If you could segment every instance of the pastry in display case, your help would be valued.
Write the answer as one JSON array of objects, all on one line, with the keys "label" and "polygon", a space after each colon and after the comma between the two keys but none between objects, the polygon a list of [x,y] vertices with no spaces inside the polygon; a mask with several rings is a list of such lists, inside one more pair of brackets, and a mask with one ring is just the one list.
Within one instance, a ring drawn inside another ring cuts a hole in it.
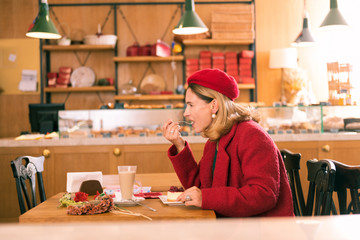
[{"label": "pastry in display case", "polygon": [[323,118],[322,117],[323,124],[323,128],[324,132],[328,132],[351,131],[360,131],[360,110],[358,106],[322,106]]}]

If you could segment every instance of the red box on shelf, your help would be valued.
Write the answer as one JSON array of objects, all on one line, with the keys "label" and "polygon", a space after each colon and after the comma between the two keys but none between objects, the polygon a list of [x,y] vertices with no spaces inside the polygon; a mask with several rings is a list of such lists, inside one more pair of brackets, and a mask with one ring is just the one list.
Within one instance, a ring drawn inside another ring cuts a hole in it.
[{"label": "red box on shelf", "polygon": [[60,78],[60,77],[56,79],[56,85],[59,85],[57,84],[62,85],[68,85],[70,83],[70,79],[62,78]]},{"label": "red box on shelf", "polygon": [[70,67],[59,67],[59,73],[66,73],[70,74],[72,70],[72,68]]},{"label": "red box on shelf", "polygon": [[239,71],[247,71],[252,69],[252,65],[250,64],[242,64],[244,65],[239,65]]},{"label": "red box on shelf", "polygon": [[192,59],[188,58],[190,59],[186,59],[186,65],[198,65],[199,63],[199,59],[195,58],[196,59]]},{"label": "red box on shelf", "polygon": [[251,77],[252,75],[252,71],[251,71],[245,70],[247,71],[240,71],[239,73],[240,77]]},{"label": "red box on shelf", "polygon": [[250,58],[239,58],[239,63],[240,65],[245,64],[252,64],[252,59]]},{"label": "red box on shelf", "polygon": [[222,52],[215,52],[212,54],[212,58],[213,60],[216,59],[224,59],[225,57],[224,58],[224,53]]},{"label": "red box on shelf", "polygon": [[250,50],[243,50],[239,53],[239,57],[242,58],[253,58],[254,56],[254,51]]},{"label": "red box on shelf", "polygon": [[235,52],[225,52],[225,59],[229,59],[234,58],[236,59],[237,57],[237,53]]},{"label": "red box on shelf", "polygon": [[227,70],[226,69],[226,73],[229,75],[238,75],[238,71],[236,69],[234,70],[229,70],[231,71]]},{"label": "red box on shelf", "polygon": [[240,75],[239,81],[240,83],[247,84],[255,84],[255,79],[251,77],[241,77]]},{"label": "red box on shelf", "polygon": [[195,71],[199,70],[199,65],[187,65],[186,68],[187,71]]},{"label": "red box on shelf", "polygon": [[211,58],[200,58],[199,61],[200,65],[205,65],[203,64],[207,65],[205,64],[211,65]]},{"label": "red box on shelf", "polygon": [[215,65],[225,65],[225,63],[224,59],[213,59],[212,64]]},{"label": "red box on shelf", "polygon": [[237,66],[238,61],[237,63],[237,58],[225,58],[225,64],[236,64]]},{"label": "red box on shelf", "polygon": [[72,74],[68,73],[59,72],[59,78],[66,79],[70,79],[70,75]]},{"label": "red box on shelf", "polygon": [[234,70],[238,71],[238,65],[236,64],[227,64],[226,63],[225,68],[227,71],[231,70],[229,71]]},{"label": "red box on shelf", "polygon": [[225,69],[223,65],[213,65],[212,68],[214,69],[218,69],[224,71]]},{"label": "red box on shelf", "polygon": [[240,79],[239,75],[235,74],[234,75],[228,74],[233,77],[238,84],[239,82],[239,77]]},{"label": "red box on shelf", "polygon": [[200,69],[199,67],[200,70],[211,68],[211,65],[206,65],[208,64],[204,65],[200,65]]},{"label": "red box on shelf", "polygon": [[212,52],[210,51],[200,51],[199,55],[201,59],[202,58],[211,58],[212,54]]}]

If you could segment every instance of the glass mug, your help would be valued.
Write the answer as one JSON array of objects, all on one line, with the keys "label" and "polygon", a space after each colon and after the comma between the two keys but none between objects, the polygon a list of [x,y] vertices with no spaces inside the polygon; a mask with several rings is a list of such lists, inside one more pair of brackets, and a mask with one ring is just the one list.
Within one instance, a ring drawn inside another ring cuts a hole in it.
[{"label": "glass mug", "polygon": [[118,166],[118,170],[120,187],[121,194],[122,198],[121,200],[128,200],[132,199],[133,195],[133,189],[134,185],[135,177],[137,166]]}]

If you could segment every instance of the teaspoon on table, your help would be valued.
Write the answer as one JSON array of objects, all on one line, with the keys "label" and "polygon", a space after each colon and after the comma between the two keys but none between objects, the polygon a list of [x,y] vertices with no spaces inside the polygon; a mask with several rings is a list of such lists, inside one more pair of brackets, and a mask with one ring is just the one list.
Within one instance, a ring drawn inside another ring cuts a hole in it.
[{"label": "teaspoon on table", "polygon": [[150,210],[156,212],[154,211],[158,211],[157,210],[153,208],[139,202],[137,202],[133,200],[132,200],[135,204],[148,208]]}]

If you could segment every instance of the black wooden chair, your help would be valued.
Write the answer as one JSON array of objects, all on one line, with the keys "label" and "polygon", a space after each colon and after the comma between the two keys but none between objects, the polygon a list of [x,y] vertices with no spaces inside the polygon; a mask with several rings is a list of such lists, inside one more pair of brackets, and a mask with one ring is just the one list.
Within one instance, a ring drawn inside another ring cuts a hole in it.
[{"label": "black wooden chair", "polygon": [[[354,166],[347,165],[337,161],[331,160],[334,164],[336,168],[336,172],[335,181],[334,191],[337,192],[338,197],[340,214],[348,214],[350,213],[359,214],[360,212],[359,194],[358,191],[360,188],[360,165]],[[347,209],[347,194],[349,188],[351,199],[351,201]]]},{"label": "black wooden chair", "polygon": [[[308,216],[315,215],[315,216],[322,215],[330,215],[333,206],[332,195],[334,190],[335,176],[336,172],[336,168],[333,162],[329,160],[318,160],[314,159],[312,160],[308,160],[307,163],[309,186],[307,201],[306,206],[304,213],[304,216]],[[315,201],[315,207],[313,206]]]},{"label": "black wooden chair", "polygon": [[288,177],[293,199],[294,212],[295,216],[303,216],[303,214],[305,210],[305,202],[303,194],[303,191],[301,183],[299,174],[300,166],[301,154],[299,153],[294,153],[289,150],[285,149],[281,149],[280,151],[284,162]]},{"label": "black wooden chair", "polygon": [[[28,210],[37,205],[36,194],[36,180],[37,182],[40,200],[41,203],[46,200],[44,185],[42,175],[44,168],[44,156],[37,157],[27,156],[21,156],[10,162],[13,173],[15,179],[17,192],[19,205],[21,214],[25,213]],[[31,201],[29,200],[31,196]]]}]

